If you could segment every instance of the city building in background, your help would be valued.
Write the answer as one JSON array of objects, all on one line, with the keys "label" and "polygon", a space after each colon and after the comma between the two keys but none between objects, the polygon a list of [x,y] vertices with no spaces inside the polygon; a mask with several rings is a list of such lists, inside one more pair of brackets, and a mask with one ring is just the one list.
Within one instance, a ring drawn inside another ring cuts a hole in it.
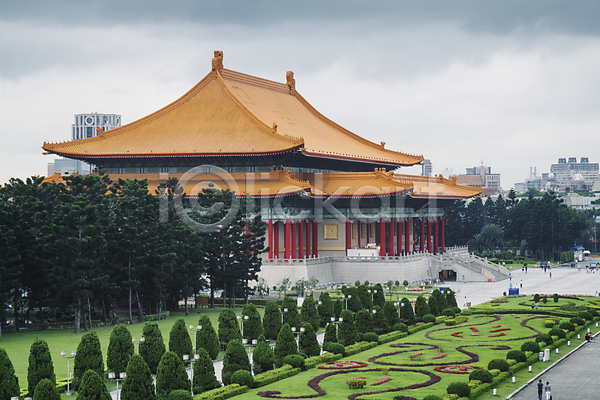
[{"label": "city building in background", "polygon": [[478,187],[482,189],[482,196],[491,196],[501,193],[500,174],[493,174],[490,167],[484,166],[482,161],[482,165],[478,167],[466,168],[466,175],[456,175],[458,185],[459,184],[469,186]]},{"label": "city building in background", "polygon": [[581,157],[579,163],[575,157],[559,158],[557,163],[551,165],[550,172],[543,173],[538,177],[534,169],[533,176],[530,168],[530,177],[521,183],[517,183],[513,186],[516,191],[523,192],[531,188],[544,191],[551,190],[562,194],[567,193],[588,192],[600,190],[600,184],[599,163],[590,163],[588,157]]},{"label": "city building in background", "polygon": [[432,175],[432,164],[430,160],[428,159],[424,159],[421,165],[422,165],[422,171],[421,175],[431,177]]}]

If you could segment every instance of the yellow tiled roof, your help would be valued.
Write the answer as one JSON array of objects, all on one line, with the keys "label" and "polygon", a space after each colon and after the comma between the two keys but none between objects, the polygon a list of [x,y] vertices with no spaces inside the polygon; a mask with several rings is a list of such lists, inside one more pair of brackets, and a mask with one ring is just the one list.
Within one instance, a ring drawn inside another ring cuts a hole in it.
[{"label": "yellow tiled roof", "polygon": [[341,127],[318,112],[301,96],[287,84],[275,82],[221,68],[213,69],[205,78],[179,99],[159,110],[134,122],[100,134],[96,137],[59,143],[43,143],[43,149],[56,154],[79,158],[194,156],[235,155],[259,155],[288,152],[297,149],[310,156],[403,166],[414,165],[424,160],[422,155],[412,155],[385,149],[385,143],[375,144]]},{"label": "yellow tiled roof", "polygon": [[395,174],[395,178],[411,181],[413,185],[413,189],[411,193],[411,197],[424,197],[447,198],[469,198],[481,194],[481,189],[479,188],[460,185],[456,184],[456,179],[447,179],[442,177],[441,175],[432,177]]}]

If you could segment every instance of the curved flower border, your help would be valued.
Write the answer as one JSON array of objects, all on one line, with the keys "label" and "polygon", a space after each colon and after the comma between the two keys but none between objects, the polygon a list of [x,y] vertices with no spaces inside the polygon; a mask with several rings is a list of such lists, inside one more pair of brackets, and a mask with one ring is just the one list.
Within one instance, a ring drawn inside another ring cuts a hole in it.
[{"label": "curved flower border", "polygon": [[366,367],[368,363],[356,361],[330,361],[332,362],[327,362],[326,365],[322,365],[317,368],[319,369],[344,369],[359,368]]},{"label": "curved flower border", "polygon": [[[444,365],[446,366],[441,366],[434,368],[435,371],[443,373],[462,374],[470,374],[473,370],[478,369],[483,369],[482,367],[466,365],[467,366],[451,365]],[[458,368],[458,370],[456,369],[452,369],[454,368]]]}]

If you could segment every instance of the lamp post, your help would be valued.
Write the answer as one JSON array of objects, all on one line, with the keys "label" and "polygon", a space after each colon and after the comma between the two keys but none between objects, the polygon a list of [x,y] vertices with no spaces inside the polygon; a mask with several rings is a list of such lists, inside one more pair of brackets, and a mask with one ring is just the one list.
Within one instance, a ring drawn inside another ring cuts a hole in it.
[{"label": "lamp post", "polygon": [[292,332],[297,335],[297,345],[299,348],[299,337],[300,333],[301,333],[305,332],[305,328],[303,327],[302,326],[298,332],[295,331],[297,331],[296,327],[292,327]]},{"label": "lamp post", "polygon": [[348,299],[351,299],[352,295],[347,295],[347,296],[343,294],[342,293],[342,298],[345,299],[345,308],[347,311],[348,307],[347,305]]},{"label": "lamp post", "polygon": [[[139,349],[140,343],[144,343],[145,341],[145,336],[144,338],[143,336],[139,338],[139,341],[137,347],[137,352],[138,356],[140,354]],[[131,341],[135,343],[136,340],[133,336]]]},{"label": "lamp post", "polygon": [[251,357],[252,353],[252,348],[257,346],[257,339],[253,339],[249,345],[249,358],[252,363]]},{"label": "lamp post", "polygon": [[342,322],[343,322],[343,318],[341,317],[340,317],[338,322],[336,322],[334,317],[331,317],[331,322],[335,324],[336,328],[336,338],[338,335],[338,324]]},{"label": "lamp post", "polygon": [[283,325],[284,316],[285,315],[283,314],[288,312],[288,308],[284,308],[281,314],[281,319],[282,323],[281,321],[282,325]]},{"label": "lamp post", "polygon": [[244,333],[244,321],[248,321],[249,317],[248,315],[244,315],[242,319],[242,316],[237,316],[235,317],[239,320],[241,320],[241,331],[242,337],[243,339]]},{"label": "lamp post", "polygon": [[115,380],[117,384],[116,390],[117,394],[117,400],[119,400],[119,393],[120,395],[119,388],[119,382],[124,381],[126,377],[126,373],[124,372],[119,373],[118,378],[117,378],[115,373],[113,372],[109,372],[108,375],[108,379],[113,380]]},{"label": "lamp post", "polygon": [[378,293],[377,292],[377,290],[373,289],[375,290],[370,290],[369,288],[368,293],[372,294],[371,295],[371,299],[373,303],[374,299],[374,294]]},{"label": "lamp post", "polygon": [[66,351],[61,351],[60,355],[66,358],[67,360],[67,370],[68,374],[67,387],[67,396],[71,396],[70,389],[70,376],[71,378],[70,369],[70,362],[69,362],[71,358],[75,358],[76,354],[76,351],[71,351],[68,355]]},{"label": "lamp post", "polygon": [[197,354],[197,332],[202,330],[202,325],[196,325],[198,326],[193,325],[189,325],[189,329],[194,331],[194,354]]},{"label": "lamp post", "polygon": [[399,319],[401,319],[401,310],[405,305],[405,304],[400,302],[396,302],[395,301],[394,306],[398,307],[398,311]]},{"label": "lamp post", "polygon": [[193,396],[193,382],[194,374],[193,367],[193,363],[199,360],[199,356],[198,354],[194,354],[192,360],[190,360],[190,356],[186,354],[184,355],[183,356],[183,361],[190,361],[191,370],[191,386],[190,391]]}]

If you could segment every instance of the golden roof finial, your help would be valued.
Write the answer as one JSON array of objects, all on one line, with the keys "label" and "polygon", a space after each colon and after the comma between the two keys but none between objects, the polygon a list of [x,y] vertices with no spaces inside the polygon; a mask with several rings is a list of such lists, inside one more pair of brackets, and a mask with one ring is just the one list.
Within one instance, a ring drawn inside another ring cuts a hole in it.
[{"label": "golden roof finial", "polygon": [[289,94],[294,95],[295,95],[296,91],[295,90],[295,84],[294,73],[291,71],[287,71],[286,74],[286,83],[288,87],[289,91]]},{"label": "golden roof finial", "polygon": [[102,127],[97,127],[96,130],[98,134],[99,135],[104,132],[104,128]]},{"label": "golden roof finial", "polygon": [[276,122],[273,122],[272,129],[273,127],[273,132],[276,133],[277,133],[277,128],[278,126]]},{"label": "golden roof finial", "polygon": [[212,70],[220,72],[223,68],[223,51],[217,50],[214,51],[214,56],[212,60]]}]

